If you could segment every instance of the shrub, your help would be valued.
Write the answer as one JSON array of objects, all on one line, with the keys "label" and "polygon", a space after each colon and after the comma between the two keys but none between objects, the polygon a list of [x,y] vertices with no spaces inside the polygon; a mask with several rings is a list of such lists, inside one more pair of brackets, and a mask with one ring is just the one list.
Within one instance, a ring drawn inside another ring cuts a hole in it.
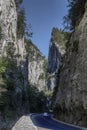
[{"label": "shrub", "polygon": [[46,97],[43,91],[40,92],[34,85],[29,84],[28,89],[28,93],[30,104],[30,112],[43,112],[46,108]]},{"label": "shrub", "polygon": [[40,79],[44,80],[45,78],[45,76],[43,72],[39,77],[39,79]]},{"label": "shrub", "polygon": [[4,93],[0,93],[0,110],[4,110],[2,109],[7,105],[9,101],[9,96],[8,98],[7,92],[2,92]]},{"label": "shrub", "polygon": [[65,40],[66,40],[65,44],[66,50],[68,49],[70,45],[70,41],[71,35],[73,33],[68,32],[64,32]]},{"label": "shrub", "polygon": [[0,74],[1,74],[5,73],[7,65],[7,61],[3,58],[0,58]]}]

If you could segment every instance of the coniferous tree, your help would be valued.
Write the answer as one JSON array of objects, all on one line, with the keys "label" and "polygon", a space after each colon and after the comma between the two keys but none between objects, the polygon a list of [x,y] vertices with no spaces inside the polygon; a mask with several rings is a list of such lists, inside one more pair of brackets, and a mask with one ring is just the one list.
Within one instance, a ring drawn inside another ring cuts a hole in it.
[{"label": "coniferous tree", "polygon": [[69,8],[68,13],[64,18],[64,23],[66,28],[72,30],[76,29],[75,28],[79,23],[84,13],[85,9],[85,4],[87,0],[68,0],[68,4],[69,2],[68,7]]},{"label": "coniferous tree", "polygon": [[19,12],[18,10],[18,15],[17,28],[17,34],[18,38],[22,38],[25,34],[26,23],[25,20],[26,22],[25,11],[23,7],[22,10],[21,8]]},{"label": "coniferous tree", "polygon": [[23,2],[23,0],[15,0],[15,2],[17,10],[18,17],[17,24],[17,36],[18,38],[22,38],[23,36],[29,38],[27,37],[31,37],[33,33],[31,31],[31,25],[30,24],[28,25],[26,24],[26,20],[25,9],[21,6]]},{"label": "coniferous tree", "polygon": [[15,3],[18,10],[20,6],[23,2],[23,0],[15,0]]}]

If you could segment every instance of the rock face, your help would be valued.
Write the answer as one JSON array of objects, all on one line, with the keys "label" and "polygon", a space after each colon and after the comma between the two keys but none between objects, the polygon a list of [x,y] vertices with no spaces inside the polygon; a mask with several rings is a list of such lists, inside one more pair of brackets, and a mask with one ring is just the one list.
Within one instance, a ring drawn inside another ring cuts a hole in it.
[{"label": "rock face", "polygon": [[64,37],[62,33],[56,28],[53,28],[52,33],[51,40],[49,48],[48,62],[47,75],[47,85],[49,90],[53,90],[57,83],[58,77],[57,78],[59,70],[62,64],[62,57],[65,52],[64,44],[65,42],[64,41]]},{"label": "rock face", "polygon": [[40,61],[36,60],[38,61],[35,61],[29,62],[29,67],[28,65],[29,71],[29,77],[28,75],[30,83],[38,88],[39,91],[40,89],[40,91],[45,89],[45,85],[46,87],[45,82],[45,72],[43,68],[45,63],[46,58],[45,60],[42,56]]},{"label": "rock face", "polygon": [[63,59],[63,65],[60,74],[60,78],[58,86],[58,90],[55,103],[54,105],[55,113],[56,117],[61,120],[71,123],[80,125],[85,126],[87,126],[87,10],[86,10],[84,15],[79,25],[76,29],[74,33],[73,32],[69,45],[70,43],[70,45],[64,58]]},{"label": "rock face", "polygon": [[47,85],[49,90],[54,90],[52,89],[56,86],[56,82],[57,78],[56,80],[57,76],[57,73],[61,65],[61,53],[59,52],[59,48],[57,43],[51,43],[49,49],[48,65],[47,74]]},{"label": "rock face", "polygon": [[[17,36],[17,12],[15,2],[14,0],[0,0],[0,26],[1,30],[0,34],[2,34],[2,36],[0,40],[0,58],[3,57],[8,61],[8,65],[6,69],[5,76],[6,84],[7,88],[6,89],[8,96],[9,94],[8,99],[9,99],[8,106],[11,107],[16,110],[16,109],[20,112],[22,113],[29,112],[29,108],[28,93],[28,81],[33,85],[39,89],[39,90],[43,90],[45,87],[45,67],[46,59],[42,55],[40,52],[32,43],[28,44],[27,44],[26,40],[23,39],[25,38],[18,39]],[[1,84],[0,86],[1,88]]]},{"label": "rock face", "polygon": [[[46,68],[45,70],[46,65],[46,61],[47,62],[45,58],[36,47],[36,46],[29,42],[31,44],[28,44],[26,40],[23,39],[25,38],[18,39],[17,34],[17,12],[15,2],[14,0],[0,0],[0,129],[11,129],[12,125],[14,122],[13,120],[22,114],[29,113],[29,107],[28,86],[28,82],[35,86],[39,90],[43,90],[45,87],[45,74]],[[12,122],[8,121],[9,115],[9,114],[13,117]],[[1,69],[1,67],[5,70],[4,74],[3,75],[5,76],[2,76]],[[4,68],[2,63],[3,60],[6,65]],[[3,119],[6,118],[4,123],[2,119]],[[10,126],[9,124],[10,122]]]},{"label": "rock face", "polygon": [[1,55],[3,52],[5,55],[5,45],[6,47],[9,42],[13,42],[15,45],[16,47],[16,34],[17,20],[17,15],[16,8],[14,0],[3,0],[5,1],[1,0],[0,3],[0,24],[2,32],[2,36],[3,34],[0,46],[1,52],[0,51]]},{"label": "rock face", "polygon": [[[26,51],[24,41],[24,39],[17,39],[17,14],[15,2],[14,0],[1,0],[0,3],[0,24],[2,37],[0,43],[0,53],[2,58],[2,56],[6,57],[9,62],[10,68],[7,69],[6,75],[6,79],[8,83],[8,86],[9,88],[8,93],[10,93],[10,107],[11,105],[14,109],[15,107],[20,111],[23,107],[23,112],[25,108],[25,112],[26,111],[28,104],[27,88],[28,82],[28,63]],[[9,86],[12,84],[11,89]],[[15,89],[12,89],[13,88]]]},{"label": "rock face", "polygon": [[27,47],[28,61],[28,79],[30,83],[31,84],[37,87],[37,89],[41,91],[42,90],[44,90],[46,85],[45,82],[46,68],[47,62],[46,58],[45,58],[34,44],[33,45],[31,41],[30,40],[27,44],[26,49]]}]

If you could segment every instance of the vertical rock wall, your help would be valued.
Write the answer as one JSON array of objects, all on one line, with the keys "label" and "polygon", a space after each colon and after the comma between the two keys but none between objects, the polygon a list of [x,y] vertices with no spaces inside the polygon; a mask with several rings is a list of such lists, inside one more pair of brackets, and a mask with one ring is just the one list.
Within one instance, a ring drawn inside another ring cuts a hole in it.
[{"label": "vertical rock wall", "polygon": [[61,120],[71,123],[83,126],[87,126],[87,10],[86,10],[84,15],[79,25],[76,29],[74,33],[73,33],[70,41],[70,45],[65,56],[63,61],[63,65],[60,73],[60,77],[57,94],[55,103],[54,108],[56,117]]},{"label": "vertical rock wall", "polygon": [[59,47],[57,43],[51,43],[49,49],[48,63],[47,74],[47,85],[49,90],[53,90],[56,85],[57,77],[58,72],[60,67],[62,63],[61,62],[61,53],[59,51]]},{"label": "vertical rock wall", "polygon": [[47,78],[46,82],[49,90],[53,90],[56,86],[58,80],[58,76],[59,70],[62,64],[62,58],[65,52],[65,42],[66,42],[65,38],[64,33],[60,31],[56,28],[53,28],[51,35],[51,38],[49,48],[48,62],[47,73]]},{"label": "vertical rock wall", "polygon": [[[8,69],[6,73],[6,78],[8,82],[13,81],[13,82],[15,85],[15,89],[13,90],[9,90],[8,93],[10,93],[10,105],[17,108],[20,111],[23,105],[23,112],[25,108],[26,109],[24,104],[27,102],[26,107],[29,105],[27,100],[28,100],[27,90],[28,80],[28,64],[26,52],[24,41],[24,39],[17,40],[17,14],[15,2],[14,0],[0,0],[0,24],[2,37],[0,43],[0,53],[1,57],[3,56],[8,58],[12,61],[15,67],[14,66],[12,70],[12,67],[13,65]],[[11,75],[13,76],[10,76]]]}]

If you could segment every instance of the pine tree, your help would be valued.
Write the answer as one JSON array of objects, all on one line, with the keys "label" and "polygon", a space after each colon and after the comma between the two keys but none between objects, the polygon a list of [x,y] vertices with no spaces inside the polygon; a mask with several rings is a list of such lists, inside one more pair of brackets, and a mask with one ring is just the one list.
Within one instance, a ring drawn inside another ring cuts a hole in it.
[{"label": "pine tree", "polygon": [[15,0],[15,3],[18,10],[20,6],[23,2],[23,0]]},{"label": "pine tree", "polygon": [[18,15],[17,28],[17,34],[18,38],[22,38],[25,34],[26,23],[25,20],[26,22],[25,11],[23,7],[19,12],[18,10]]},{"label": "pine tree", "polygon": [[84,13],[85,9],[85,4],[87,0],[68,0],[68,4],[69,2],[68,7],[69,8],[68,13],[64,18],[64,23],[66,28],[72,30],[76,29],[75,28],[79,23]]}]

